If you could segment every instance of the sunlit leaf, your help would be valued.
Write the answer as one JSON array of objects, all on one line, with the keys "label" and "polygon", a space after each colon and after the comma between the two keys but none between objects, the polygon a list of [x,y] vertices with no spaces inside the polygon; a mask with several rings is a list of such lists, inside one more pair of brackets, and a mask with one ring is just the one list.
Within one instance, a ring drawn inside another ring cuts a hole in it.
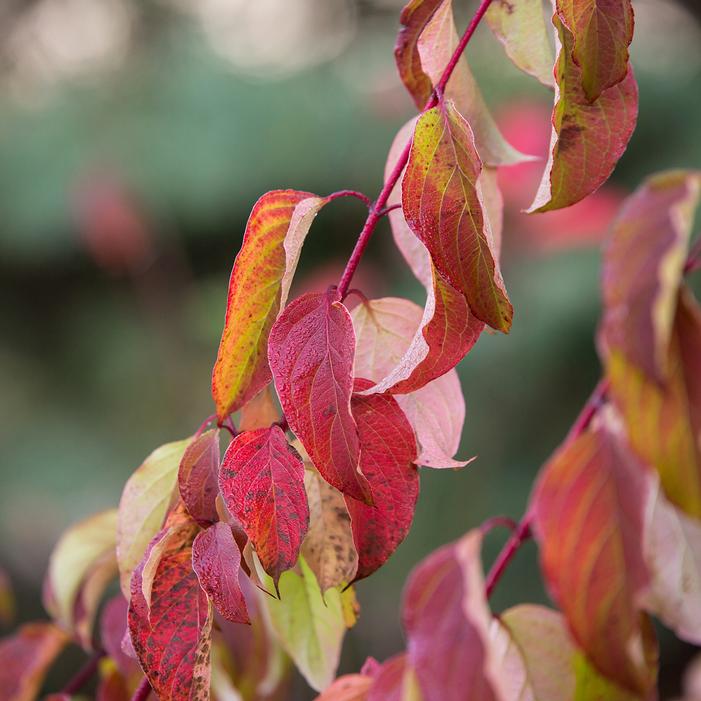
[{"label": "sunlit leaf", "polygon": [[305,560],[316,576],[322,592],[332,587],[348,584],[355,578],[358,564],[358,555],[354,543],[349,512],[342,494],[322,478],[310,463],[305,470],[305,485],[310,509],[310,525],[302,547],[302,554]]},{"label": "sunlit leaf", "polygon": [[219,521],[197,535],[192,545],[192,564],[201,586],[211,600],[216,610],[226,619],[235,623],[251,623],[244,596],[239,581],[241,554],[235,541],[230,526]]},{"label": "sunlit leaf", "polygon": [[346,629],[353,622],[347,620],[345,600],[353,600],[353,590],[349,589],[341,595],[339,588],[331,588],[322,595],[316,577],[303,558],[299,559],[299,573],[291,569],[282,574],[279,584],[280,600],[261,593],[262,604],[269,615],[272,626],[280,643],[293,660],[297,668],[312,688],[318,691],[325,689],[333,680],[338,665],[343,637]]},{"label": "sunlit leaf", "polygon": [[142,575],[149,552],[134,573],[131,582],[131,595],[128,618],[131,640],[141,665],[160,701],[208,701],[210,694],[210,635],[212,623],[212,607],[192,567],[192,543],[198,529],[195,522],[181,517],[164,533],[165,545],[161,550],[151,588],[150,607],[143,592]]},{"label": "sunlit leaf", "polygon": [[495,329],[508,332],[513,315],[513,309],[508,299],[495,257],[494,243],[489,220],[485,217],[479,177],[483,167],[475,149],[470,127],[457,111],[452,101],[448,100],[421,115],[416,125],[410,156],[402,183],[402,204],[407,223],[428,249],[433,264],[449,283],[464,295],[473,314]]},{"label": "sunlit leaf", "polygon": [[647,507],[643,540],[645,559],[651,574],[651,584],[644,597],[645,606],[653,614],[657,616],[682,639],[697,645],[701,644],[701,521],[685,514],[668,501],[661,490],[658,479],[652,479]]},{"label": "sunlit leaf", "polygon": [[64,632],[50,623],[31,623],[23,626],[13,635],[0,639],[0,698],[4,701],[35,701],[42,685],[46,672],[70,640]]},{"label": "sunlit leaf", "polygon": [[631,0],[557,0],[556,5],[560,19],[574,37],[572,56],[574,63],[581,68],[581,84],[588,101],[593,102],[607,89],[620,83],[627,76],[629,53],[628,48],[632,40],[634,20]]},{"label": "sunlit leaf", "polygon": [[291,429],[300,440],[318,471],[331,484],[345,494],[366,502],[371,501],[369,487],[359,468],[360,447],[357,429],[350,408],[355,337],[350,313],[339,300],[337,292],[332,289],[325,293],[304,295],[291,303],[280,316],[270,333],[269,356],[277,390],[285,416]]},{"label": "sunlit leaf", "polygon": [[72,526],[61,536],[52,553],[44,586],[44,606],[57,623],[76,638],[86,648],[90,648],[94,617],[105,589],[109,583],[118,574],[115,550],[117,522],[117,509],[111,509],[88,518]]},{"label": "sunlit leaf", "polygon": [[278,425],[267,428],[241,433],[232,441],[223,458],[219,478],[220,490],[228,510],[239,520],[254,546],[264,568],[276,585],[282,572],[294,566],[309,524],[309,510],[304,484],[304,466],[300,455],[288,443],[284,433]]},{"label": "sunlit leaf", "polygon": [[548,162],[536,196],[528,212],[543,212],[567,207],[578,202],[605,183],[625,150],[636,125],[638,108],[638,89],[631,67],[622,81],[607,89],[593,102],[589,101],[582,88],[582,72],[572,57],[573,36],[555,15],[552,20],[558,32],[557,48],[555,104],[552,119],[553,127]]},{"label": "sunlit leaf", "polygon": [[562,446],[545,466],[535,489],[531,505],[536,535],[540,545],[542,567],[551,594],[563,611],[574,638],[598,670],[604,675],[632,692],[647,693],[654,683],[655,673],[648,665],[640,603],[642,595],[649,583],[649,574],[643,558],[641,542],[646,491],[646,467],[635,458],[616,425],[611,411],[599,411],[596,426]]},{"label": "sunlit leaf", "polygon": [[535,78],[548,87],[554,86],[553,68],[554,56],[552,42],[546,21],[542,0],[495,0],[488,9],[485,18],[493,32],[503,45],[507,55],[517,67]]},{"label": "sunlit leaf", "polygon": [[[361,466],[371,486],[375,504],[370,506],[346,496],[346,503],[351,519],[353,537],[358,555],[357,580],[367,577],[382,565],[405,538],[411,526],[419,490],[419,477],[415,464],[417,452],[415,435],[411,426],[394,398],[390,395],[380,394],[365,396],[356,393],[352,400],[352,411],[358,427],[362,447],[361,456]],[[371,382],[360,379],[355,382],[358,390],[366,389]]]},{"label": "sunlit leaf", "polygon": [[495,700],[502,698],[500,687],[500,671],[488,642],[491,615],[486,602],[480,554],[482,536],[478,531],[471,531],[460,540],[436,551],[423,560],[412,573],[405,588],[403,603],[403,621],[408,641],[407,650],[407,661],[414,669],[424,701],[464,701],[466,690],[470,690],[470,701]]},{"label": "sunlit leaf", "polygon": [[[394,396],[416,433],[420,449],[417,463],[424,466],[438,468],[465,466],[467,462],[452,459],[459,446],[465,415],[465,404],[456,370],[452,369],[413,393]],[[352,313],[357,342],[355,361],[355,374],[375,382],[380,382],[398,366],[419,329],[423,315],[421,308],[408,300],[397,298],[383,298],[358,305]]]},{"label": "sunlit leaf", "polygon": [[257,201],[248,220],[241,249],[236,258],[230,279],[224,328],[212,377],[212,392],[219,417],[223,419],[255,396],[271,379],[266,350],[270,330],[280,311],[285,305],[302,246],[314,218],[326,201],[310,193],[291,190],[267,192]]},{"label": "sunlit leaf", "polygon": [[204,432],[189,444],[180,462],[178,473],[178,482],[180,495],[189,514],[201,525],[205,526],[216,521],[218,517],[215,502],[218,490],[217,478],[220,458],[219,429],[212,429]]},{"label": "sunlit leaf", "polygon": [[152,452],[129,479],[124,488],[120,502],[117,531],[117,556],[122,592],[129,598],[131,574],[142,558],[149,542],[162,526],[167,510],[173,499],[176,486],[180,461],[191,439],[187,439],[180,441],[166,444]]}]

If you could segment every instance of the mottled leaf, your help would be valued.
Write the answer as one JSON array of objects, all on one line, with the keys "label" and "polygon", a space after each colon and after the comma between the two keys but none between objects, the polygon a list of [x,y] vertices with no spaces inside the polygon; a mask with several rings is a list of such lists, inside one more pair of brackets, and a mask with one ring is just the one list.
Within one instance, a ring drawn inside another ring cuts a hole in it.
[{"label": "mottled leaf", "polygon": [[[418,464],[433,468],[460,467],[466,465],[468,461],[457,461],[453,458],[459,446],[465,415],[465,404],[457,372],[453,369],[411,394],[394,396],[415,431],[419,446]],[[355,374],[377,383],[384,379],[398,366],[420,327],[423,315],[421,308],[408,300],[397,298],[383,298],[358,305],[352,313],[357,342],[355,361]]]},{"label": "mottled leaf", "polygon": [[605,248],[602,281],[605,311],[600,332],[600,340],[604,349],[616,349],[654,381],[662,384],[668,374],[668,357],[679,287],[683,276],[694,213],[701,194],[701,174],[687,171],[675,171],[652,176],[625,201],[614,223]]},{"label": "mottled leaf", "polygon": [[434,266],[452,286],[464,295],[473,314],[495,329],[508,332],[513,315],[513,309],[508,299],[496,260],[494,243],[489,220],[484,214],[481,187],[479,181],[482,165],[475,149],[470,127],[456,110],[452,101],[448,100],[421,115],[416,125],[409,159],[402,183],[402,204],[407,223],[427,248]]},{"label": "mottled leaf", "polygon": [[299,559],[299,572],[290,569],[282,574],[279,584],[280,600],[261,593],[260,597],[278,640],[311,687],[318,691],[325,689],[333,680],[338,665],[343,638],[346,630],[355,620],[349,620],[346,611],[347,603],[354,600],[353,590],[349,589],[342,594],[339,588],[328,589],[323,596],[314,574],[303,558]]},{"label": "mottled leaf", "polygon": [[91,648],[93,621],[101,598],[108,584],[117,574],[117,565],[115,551],[117,520],[117,509],[111,509],[88,518],[72,526],[61,536],[52,553],[46,578],[44,582],[44,606],[57,624],[76,637],[80,644],[87,649]]},{"label": "mottled leaf", "polygon": [[218,491],[218,485],[217,481],[220,457],[219,434],[219,429],[212,429],[203,433],[189,444],[180,462],[178,473],[179,492],[183,502],[189,514],[201,525],[206,526],[218,520],[215,501]]},{"label": "mottled leaf", "polygon": [[119,568],[121,589],[125,596],[129,598],[131,574],[143,557],[146,548],[153,536],[160,530],[168,508],[172,501],[177,483],[179,463],[191,439],[186,439],[181,441],[166,444],[152,452],[127,481],[120,500],[117,531],[117,559]]},{"label": "mottled leaf", "polygon": [[610,393],[625,420],[631,445],[644,461],[654,466],[659,474],[665,493],[670,500],[691,516],[701,519],[701,366],[701,311],[690,293],[682,289],[677,306],[673,331],[668,350],[667,370],[668,376],[663,385],[659,385],[642,370],[627,360],[623,353],[612,348],[608,349],[605,362],[610,382]]},{"label": "mottled leaf", "polygon": [[220,419],[240,408],[257,394],[271,379],[266,352],[270,330],[280,311],[285,305],[302,246],[314,218],[326,201],[310,193],[291,190],[267,192],[257,201],[248,220],[241,249],[236,258],[230,279],[224,328],[212,377],[212,392]]},{"label": "mottled leaf", "polygon": [[150,607],[144,595],[142,581],[143,567],[149,556],[148,552],[133,574],[128,618],[131,640],[141,665],[160,701],[208,701],[210,694],[210,637],[212,622],[212,608],[192,568],[192,542],[198,530],[196,523],[188,519],[179,519],[165,533],[165,545],[161,551],[151,588]]},{"label": "mottled leaf", "polygon": [[495,0],[488,9],[485,18],[492,31],[503,45],[507,55],[517,67],[549,87],[554,86],[553,68],[554,60],[554,52],[546,20],[542,0]]},{"label": "mottled leaf", "polygon": [[250,623],[246,602],[239,581],[241,554],[235,541],[230,526],[219,521],[197,535],[192,545],[192,564],[201,586],[212,602],[216,610],[226,619],[234,623]]},{"label": "mottled leaf", "polygon": [[486,602],[480,557],[481,535],[478,531],[472,531],[455,543],[441,548],[424,559],[412,573],[405,588],[403,602],[403,621],[408,641],[407,650],[407,662],[413,667],[424,701],[464,701],[466,690],[470,690],[470,701],[496,700],[503,698],[500,688],[500,671],[488,642],[491,615]]},{"label": "mottled leaf", "polygon": [[630,67],[622,81],[607,89],[593,102],[589,101],[582,88],[582,72],[572,58],[573,36],[555,15],[552,20],[558,32],[557,48],[555,104],[552,117],[553,127],[548,161],[539,189],[528,212],[542,212],[564,208],[582,200],[605,183],[625,150],[636,125],[638,108],[638,91],[636,82]]},{"label": "mottled leaf", "polygon": [[289,426],[302,443],[316,468],[325,479],[343,493],[366,502],[371,502],[370,488],[359,467],[360,448],[357,429],[350,410],[355,339],[351,317],[347,309],[339,300],[337,292],[332,289],[325,293],[304,295],[291,303],[280,316],[270,334],[269,357],[277,391]]},{"label": "mottled leaf", "polygon": [[305,485],[310,509],[310,526],[302,546],[302,554],[305,560],[316,576],[322,592],[332,587],[345,585],[354,580],[357,571],[358,555],[354,544],[349,512],[342,494],[322,478],[310,463],[305,470]]},{"label": "mottled leaf", "polygon": [[658,617],[682,639],[697,645],[701,644],[701,521],[685,514],[668,501],[661,490],[658,478],[653,478],[651,483],[646,512],[643,540],[645,559],[651,575],[650,589],[645,592],[644,601],[646,609]]},{"label": "mottled leaf", "polygon": [[[452,0],[437,1],[433,0],[412,0],[404,9],[400,18],[402,25],[395,50],[395,56],[400,75],[419,108],[423,108],[439,80],[459,41],[453,15]],[[446,87],[446,95],[455,100],[457,107],[473,128],[479,154],[489,165],[501,165],[512,164],[527,159],[507,143],[499,131],[486,105],[466,59],[463,55],[456,66]]]},{"label": "mottled leaf", "polygon": [[[406,417],[393,397],[385,394],[353,395],[352,409],[358,428],[362,447],[361,456],[361,467],[371,486],[375,505],[369,506],[350,497],[345,497],[351,520],[354,540],[358,556],[357,580],[367,577],[382,565],[404,539],[410,528],[419,491],[419,477],[415,464],[417,453],[415,435]],[[359,379],[355,382],[358,390],[366,389],[370,385],[370,381]]]},{"label": "mottled leaf", "polygon": [[45,674],[69,641],[65,633],[51,623],[30,623],[21,627],[13,635],[0,639],[0,698],[4,701],[35,701],[42,685]]},{"label": "mottled leaf", "polygon": [[573,36],[572,60],[581,70],[581,85],[588,100],[592,103],[607,89],[616,85],[625,79],[628,70],[629,52],[628,48],[633,38],[634,20],[631,0],[557,0],[556,4],[559,18]]},{"label": "mottled leaf", "polygon": [[239,434],[232,442],[226,452],[221,466],[219,478],[220,490],[227,508],[241,523],[247,535],[253,544],[266,572],[271,575],[276,586],[282,572],[294,566],[309,524],[309,510],[304,485],[304,466],[301,457],[288,443],[282,428],[275,426]]},{"label": "mottled leaf", "polygon": [[646,468],[632,454],[614,421],[611,411],[599,411],[594,427],[562,446],[546,465],[538,481],[531,504],[535,531],[541,550],[542,567],[550,592],[563,611],[574,638],[598,670],[627,689],[644,694],[652,687],[655,675],[648,665],[640,605],[642,595],[649,583],[648,571],[643,558],[640,535],[643,531],[643,513],[646,495]]}]

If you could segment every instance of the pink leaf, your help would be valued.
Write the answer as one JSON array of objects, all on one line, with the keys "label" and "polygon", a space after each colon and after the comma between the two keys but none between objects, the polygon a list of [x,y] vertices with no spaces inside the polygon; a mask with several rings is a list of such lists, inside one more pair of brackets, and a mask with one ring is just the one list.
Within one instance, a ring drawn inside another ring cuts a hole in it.
[{"label": "pink leaf", "polygon": [[219,429],[213,429],[205,432],[193,440],[184,453],[179,466],[178,481],[181,498],[189,514],[201,525],[206,526],[218,520],[215,500],[218,492],[217,477],[220,457],[219,436]]},{"label": "pink leaf", "polygon": [[270,333],[269,358],[282,408],[291,429],[301,441],[314,465],[326,480],[346,495],[370,503],[372,499],[367,482],[359,468],[360,447],[357,428],[350,410],[350,404],[355,337],[350,315],[334,290],[325,293],[304,295],[291,303],[280,316]]},{"label": "pink leaf", "polygon": [[239,581],[241,554],[235,541],[230,526],[219,522],[200,532],[195,539],[193,545],[193,568],[203,589],[208,595],[217,611],[226,619],[235,623],[250,623],[245,599]]},{"label": "pink leaf", "polygon": [[293,567],[297,561],[301,545],[309,525],[309,510],[304,484],[304,466],[301,457],[288,443],[284,433],[278,425],[239,434],[232,442],[226,452],[220,469],[219,484],[227,508],[240,522],[255,547],[264,569],[273,579],[276,585],[282,572]]}]

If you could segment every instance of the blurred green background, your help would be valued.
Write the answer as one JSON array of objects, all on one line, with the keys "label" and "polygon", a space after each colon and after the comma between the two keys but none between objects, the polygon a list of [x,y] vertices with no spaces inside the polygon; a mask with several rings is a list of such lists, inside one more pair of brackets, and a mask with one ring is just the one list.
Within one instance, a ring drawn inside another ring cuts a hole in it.
[{"label": "blurred green background", "polygon": [[[155,446],[190,434],[212,410],[208,383],[222,325],[228,277],[252,203],[266,190],[287,186],[325,194],[343,187],[378,192],[386,153],[395,131],[414,111],[396,76],[392,55],[400,0],[43,0],[3,1],[0,16],[0,567],[8,571],[18,592],[20,621],[40,617],[40,586],[50,549],[63,529],[77,519],[117,503],[124,481]],[[485,335],[460,367],[468,411],[461,456],[480,455],[464,472],[422,471],[422,492],[412,533],[384,569],[357,587],[363,616],[346,641],[343,668],[356,670],[368,654],[383,659],[402,647],[399,613],[400,589],[409,571],[423,556],[494,514],[522,515],[535,473],[566,432],[599,376],[593,339],[599,312],[599,242],[619,200],[648,174],[669,167],[701,167],[701,7],[696,0],[637,0],[633,57],[641,91],[639,127],[610,184],[573,212],[533,218],[519,214],[535,191],[542,163],[503,172],[506,207],[504,274],[517,314],[509,337]],[[524,151],[545,154],[551,94],[511,67],[484,26],[468,49],[469,60],[506,134]],[[321,287],[336,278],[365,218],[357,201],[337,201],[325,209],[315,223],[303,255],[300,285]],[[368,296],[406,295],[422,303],[421,293],[394,249],[387,223],[381,225],[356,280]],[[545,601],[531,544],[520,553],[493,598],[495,611],[517,601]],[[677,692],[680,673],[693,651],[664,634],[662,685],[666,699]],[[489,535],[484,555],[487,567],[504,541],[504,532]],[[456,0],[461,19],[476,3]]]}]

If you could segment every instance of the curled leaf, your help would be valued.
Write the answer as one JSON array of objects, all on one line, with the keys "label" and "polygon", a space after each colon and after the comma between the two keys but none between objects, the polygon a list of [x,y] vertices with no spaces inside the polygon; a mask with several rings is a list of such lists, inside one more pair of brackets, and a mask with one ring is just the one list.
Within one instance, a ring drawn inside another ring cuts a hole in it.
[{"label": "curled leaf", "polygon": [[304,467],[301,457],[288,443],[282,428],[275,426],[239,434],[232,442],[226,452],[220,469],[219,482],[221,493],[227,508],[240,522],[253,544],[266,572],[271,575],[276,586],[282,572],[294,566],[309,524],[309,509],[304,488]]},{"label": "curled leaf", "polygon": [[300,440],[316,468],[327,481],[345,494],[366,502],[372,500],[367,482],[359,468],[360,447],[357,428],[350,409],[355,338],[351,317],[334,289],[325,293],[304,295],[292,302],[281,315],[270,333],[269,356],[277,390],[285,416],[291,429]]},{"label": "curled leaf", "polygon": [[555,69],[556,85],[549,159],[539,189],[528,212],[543,212],[564,208],[579,202],[606,182],[625,150],[636,125],[638,108],[638,91],[636,82],[630,67],[622,81],[604,91],[591,103],[582,89],[582,71],[572,58],[573,37],[556,13],[552,19],[559,36],[557,43],[558,56]]},{"label": "curled leaf", "polygon": [[266,350],[270,330],[280,311],[285,305],[302,246],[314,218],[327,200],[306,192],[280,190],[266,193],[257,201],[248,220],[241,249],[235,260],[230,279],[224,328],[212,377],[212,392],[220,419],[237,410],[256,395],[271,379]]},{"label": "curled leaf", "polygon": [[189,514],[201,525],[206,526],[218,520],[215,502],[218,490],[217,480],[220,456],[219,429],[212,429],[195,438],[188,446],[180,462],[178,473],[178,482],[180,495]]}]

